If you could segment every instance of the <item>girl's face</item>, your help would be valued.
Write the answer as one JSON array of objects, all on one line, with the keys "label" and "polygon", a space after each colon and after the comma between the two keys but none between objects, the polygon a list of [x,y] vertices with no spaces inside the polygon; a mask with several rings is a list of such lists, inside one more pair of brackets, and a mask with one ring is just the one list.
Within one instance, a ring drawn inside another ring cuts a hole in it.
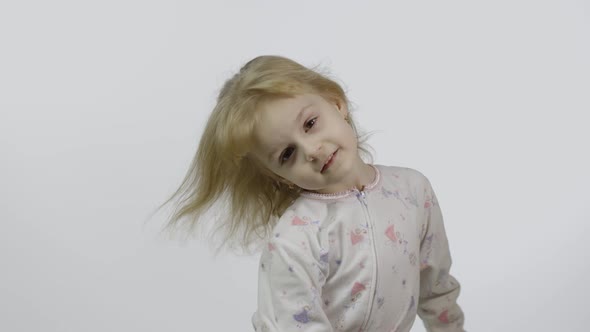
[{"label": "girl's face", "polygon": [[271,171],[301,188],[322,193],[331,193],[350,189],[351,177],[364,163],[358,154],[357,145],[357,139],[354,131],[345,119],[348,113],[346,105],[329,102],[320,96],[313,94],[304,94],[291,98],[281,99],[268,102],[262,105],[260,111],[261,115],[255,131],[256,138],[259,144],[253,152],[257,159]]}]

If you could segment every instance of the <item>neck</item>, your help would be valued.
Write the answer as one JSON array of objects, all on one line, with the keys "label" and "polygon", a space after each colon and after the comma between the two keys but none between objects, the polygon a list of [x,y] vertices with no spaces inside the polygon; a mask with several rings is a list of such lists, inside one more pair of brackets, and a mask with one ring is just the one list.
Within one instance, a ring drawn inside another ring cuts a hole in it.
[{"label": "neck", "polygon": [[364,190],[365,186],[373,182],[376,176],[376,172],[374,168],[370,165],[365,163],[359,157],[359,162],[352,168],[350,172],[351,176],[344,180],[341,185],[337,187],[325,190],[311,191],[320,194],[328,194],[350,190],[354,188],[360,191]]}]

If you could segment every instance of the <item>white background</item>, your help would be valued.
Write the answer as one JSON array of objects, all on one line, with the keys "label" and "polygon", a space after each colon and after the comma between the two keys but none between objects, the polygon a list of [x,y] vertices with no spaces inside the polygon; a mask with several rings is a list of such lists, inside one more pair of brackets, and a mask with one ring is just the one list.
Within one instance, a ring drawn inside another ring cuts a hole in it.
[{"label": "white background", "polygon": [[[160,213],[143,226],[149,213],[173,193],[184,176],[220,86],[249,59],[262,54],[282,54],[310,67],[317,64],[329,69],[349,93],[360,128],[374,133],[369,142],[375,150],[375,163],[415,168],[430,178],[442,208],[453,259],[452,274],[463,284],[459,302],[465,313],[467,331],[587,331],[590,211],[589,203],[590,5],[587,1],[383,1],[151,1],[3,1],[0,7],[0,331],[86,332],[123,331],[252,331],[250,318],[256,307],[257,257],[223,255],[215,259],[205,244],[194,241],[186,244],[157,235],[166,215]],[[425,331],[418,317],[412,331]]]}]

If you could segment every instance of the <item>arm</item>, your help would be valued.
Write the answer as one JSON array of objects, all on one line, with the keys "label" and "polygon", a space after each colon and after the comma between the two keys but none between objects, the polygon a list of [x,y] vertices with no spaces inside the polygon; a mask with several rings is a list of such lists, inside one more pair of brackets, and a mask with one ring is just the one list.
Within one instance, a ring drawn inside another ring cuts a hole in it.
[{"label": "arm", "polygon": [[457,303],[457,299],[460,293],[460,283],[449,273],[452,262],[447,238],[444,226],[442,213],[436,196],[428,179],[424,176],[425,182],[423,199],[419,202],[423,211],[423,226],[420,253],[421,270],[420,275],[420,294],[418,306],[418,314],[428,332],[463,332],[464,314]]},{"label": "arm", "polygon": [[252,317],[253,328],[258,332],[291,331],[296,330],[326,332],[333,331],[330,323],[322,308],[321,292],[327,273],[327,265],[321,260],[316,249],[320,247],[313,243],[314,236],[306,230],[296,228],[308,226],[292,225],[289,219],[287,228],[282,230],[279,236],[273,237],[263,251],[260,262],[258,281],[258,310]]}]

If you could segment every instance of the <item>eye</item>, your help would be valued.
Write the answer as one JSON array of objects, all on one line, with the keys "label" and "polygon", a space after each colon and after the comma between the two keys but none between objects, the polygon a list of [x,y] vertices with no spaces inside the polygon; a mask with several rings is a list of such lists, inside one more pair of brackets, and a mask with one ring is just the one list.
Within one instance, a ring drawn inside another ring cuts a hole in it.
[{"label": "eye", "polygon": [[[283,153],[279,158],[280,165],[281,164],[282,164],[287,161],[288,161],[293,152],[294,148],[290,147],[286,149],[285,149]],[[305,128],[310,129],[314,126],[317,120],[317,117],[315,117],[306,122],[304,125]]]},{"label": "eye", "polygon": [[311,126],[310,124],[309,128],[310,129],[314,126],[316,121],[317,121],[317,118],[314,118],[312,119],[306,122],[308,123],[305,124],[306,128],[311,122]]},{"label": "eye", "polygon": [[288,148],[284,150],[283,154],[282,154],[279,159],[281,165],[282,164],[287,161],[290,157],[294,149],[295,148],[289,147]]}]

